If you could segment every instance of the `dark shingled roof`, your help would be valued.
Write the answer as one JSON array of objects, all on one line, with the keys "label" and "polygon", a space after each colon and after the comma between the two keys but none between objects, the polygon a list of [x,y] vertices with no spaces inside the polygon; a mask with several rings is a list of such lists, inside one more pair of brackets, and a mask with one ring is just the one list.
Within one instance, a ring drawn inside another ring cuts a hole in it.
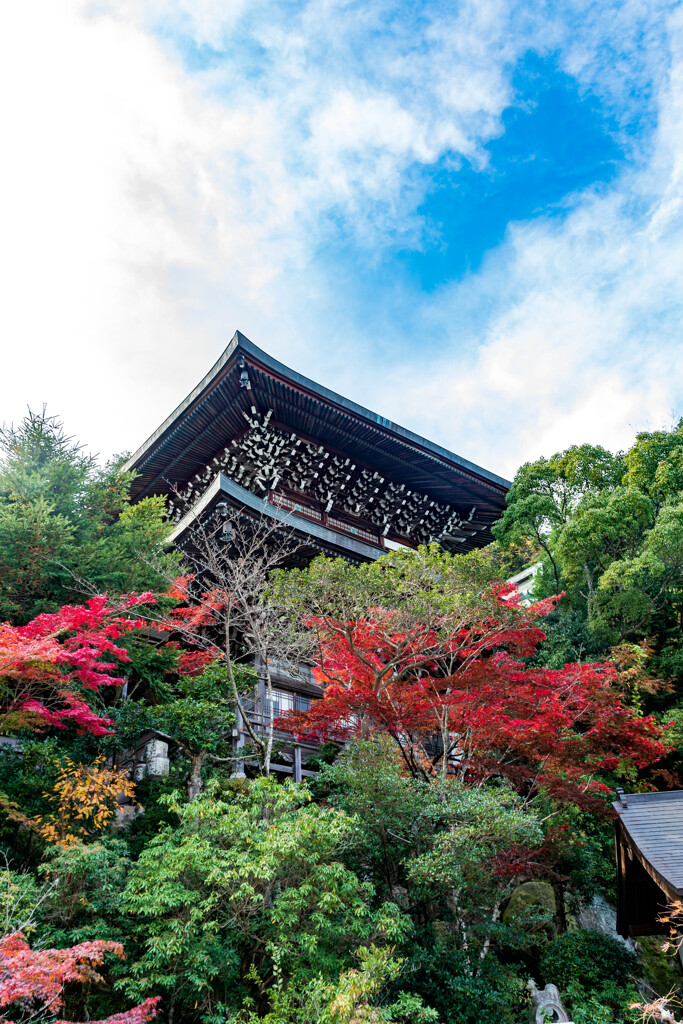
[{"label": "dark shingled roof", "polygon": [[683,790],[661,792],[623,795],[613,806],[618,815],[629,844],[647,872],[665,893],[672,899],[683,897]]},{"label": "dark shingled roof", "polygon": [[[386,478],[464,510],[477,506],[477,520],[492,525],[502,514],[509,482],[428,440],[360,406],[288,368],[248,340],[239,330],[214,366],[187,397],[128,461],[127,467],[139,473],[132,490],[134,498],[168,492],[169,482],[181,487],[213,459],[245,426],[244,414],[254,404],[261,413],[273,409],[273,424],[313,440],[381,472]],[[247,370],[251,388],[240,387],[240,373]],[[487,529],[480,534],[479,544],[491,538]]]}]

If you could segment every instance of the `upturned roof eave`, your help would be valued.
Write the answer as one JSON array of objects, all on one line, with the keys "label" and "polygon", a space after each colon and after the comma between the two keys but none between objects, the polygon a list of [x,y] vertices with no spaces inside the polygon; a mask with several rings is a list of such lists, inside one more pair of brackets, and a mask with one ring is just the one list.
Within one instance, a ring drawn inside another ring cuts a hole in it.
[{"label": "upturned roof eave", "polygon": [[176,427],[190,408],[209,389],[239,351],[255,360],[268,370],[297,387],[305,389],[327,404],[334,405],[378,430],[386,432],[405,442],[408,446],[418,449],[446,464],[479,477],[485,481],[507,491],[511,485],[509,481],[463,458],[435,443],[385,418],[342,396],[293,370],[261,349],[237,330],[229,344],[214,365],[197,385],[170,415],[129,459],[124,468],[132,471],[142,463],[164,436]]},{"label": "upturned roof eave", "polygon": [[124,470],[130,471],[136,468],[137,464],[144,460],[156,443],[162,439],[165,434],[169,432],[182,416],[215,380],[227,365],[240,344],[241,333],[237,330],[230,342],[214,365],[196,386],[176,408],[135,452],[130,457],[124,465]]}]

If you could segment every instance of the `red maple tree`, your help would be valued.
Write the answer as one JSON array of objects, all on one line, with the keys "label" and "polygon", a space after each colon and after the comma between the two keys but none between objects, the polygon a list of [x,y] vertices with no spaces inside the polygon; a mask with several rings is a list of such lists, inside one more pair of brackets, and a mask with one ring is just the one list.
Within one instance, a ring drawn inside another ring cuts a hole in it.
[{"label": "red maple tree", "polygon": [[17,627],[0,623],[0,679],[2,683],[2,697],[0,705],[0,725],[3,732],[24,729],[38,730],[47,727],[66,728],[70,722],[80,731],[102,736],[109,732],[110,720],[97,714],[88,704],[85,695],[102,687],[122,685],[124,681],[120,676],[120,666],[130,660],[126,650],[116,641],[146,623],[134,614],[135,607],[154,601],[151,593],[127,595],[112,603],[104,596],[93,597],[81,606],[65,606],[54,613],[40,615],[24,626]]},{"label": "red maple tree", "polygon": [[395,740],[408,769],[418,777],[455,774],[474,783],[496,776],[508,778],[520,793],[531,799],[542,789],[560,801],[590,804],[608,788],[594,779],[595,774],[631,764],[640,769],[654,763],[666,753],[661,728],[652,717],[641,717],[613,688],[617,673],[613,664],[567,665],[561,669],[531,668],[519,659],[533,655],[545,636],[538,621],[553,608],[556,598],[525,609],[503,588],[497,594],[502,611],[498,619],[488,611],[484,619],[463,624],[451,633],[422,629],[417,621],[406,628],[399,614],[378,608],[365,618],[346,622],[327,617],[311,619],[308,625],[318,633],[319,657],[314,673],[325,694],[305,712],[288,712],[277,724],[300,738],[345,740],[352,735],[389,734]]},{"label": "red maple tree", "polygon": [[[124,959],[124,952],[121,943],[100,940],[82,943],[66,949],[31,950],[22,933],[15,932],[0,938],[0,1008],[15,1006],[22,1014],[27,1010],[41,1010],[54,1014],[64,1005],[64,989],[67,983],[87,983],[103,980],[96,969],[102,962],[108,952]],[[132,1009],[90,1024],[143,1024],[156,1015],[159,997],[152,997]],[[0,1020],[1,1024],[12,1024],[4,1015]],[[56,1024],[70,1024],[65,1021],[57,1021]]]}]

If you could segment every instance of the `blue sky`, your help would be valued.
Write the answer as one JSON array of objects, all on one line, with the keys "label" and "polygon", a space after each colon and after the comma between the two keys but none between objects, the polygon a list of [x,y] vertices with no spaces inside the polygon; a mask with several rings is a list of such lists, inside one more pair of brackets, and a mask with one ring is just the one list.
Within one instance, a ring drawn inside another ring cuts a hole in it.
[{"label": "blue sky", "polygon": [[658,427],[683,414],[681,323],[683,308],[683,19],[679,5],[662,2],[462,2],[175,0],[41,0],[30,12],[15,4],[1,46],[11,159],[1,168],[9,297],[0,326],[10,340],[9,371],[0,382],[0,417],[11,420],[44,401],[102,455],[137,446],[204,374],[237,328],[296,369],[508,477],[522,461],[584,440],[624,448],[638,430]]}]

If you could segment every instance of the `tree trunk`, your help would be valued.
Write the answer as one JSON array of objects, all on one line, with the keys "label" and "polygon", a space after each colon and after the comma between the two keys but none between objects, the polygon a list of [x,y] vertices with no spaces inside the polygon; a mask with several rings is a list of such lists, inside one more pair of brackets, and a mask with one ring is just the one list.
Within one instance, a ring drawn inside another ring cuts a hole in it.
[{"label": "tree trunk", "polygon": [[265,667],[266,687],[266,705],[268,716],[268,729],[263,761],[263,774],[269,777],[273,743],[274,725],[273,688],[267,653],[262,656],[262,660]]},{"label": "tree trunk", "polygon": [[564,934],[567,930],[567,920],[563,886],[558,882],[553,882],[552,886],[555,898],[555,909],[554,922],[558,934]]},{"label": "tree trunk", "polygon": [[595,597],[595,591],[593,583],[593,576],[587,563],[584,563],[584,569],[588,592],[586,598],[588,619],[591,620],[593,616],[593,609]]},{"label": "tree trunk", "polygon": [[558,566],[548,544],[544,542],[543,537],[539,530],[537,528],[535,531],[536,538],[540,546],[545,552],[551,563],[554,573],[557,591],[559,592],[561,586]]},{"label": "tree trunk", "polygon": [[[484,961],[489,952],[491,943],[491,934],[489,933],[486,937],[479,957],[480,961]],[[494,907],[492,917],[492,923],[497,923],[500,918],[500,909],[501,905],[499,901]]]},{"label": "tree trunk", "polygon": [[442,784],[446,784],[448,773],[448,756],[450,745],[450,733],[448,715],[448,710],[447,708],[441,721],[442,758],[441,773],[441,778]]},{"label": "tree trunk", "polygon": [[206,752],[190,755],[190,773],[187,782],[187,789],[188,801],[191,802],[199,796],[202,791],[203,786],[202,777],[202,769],[206,759]]}]

